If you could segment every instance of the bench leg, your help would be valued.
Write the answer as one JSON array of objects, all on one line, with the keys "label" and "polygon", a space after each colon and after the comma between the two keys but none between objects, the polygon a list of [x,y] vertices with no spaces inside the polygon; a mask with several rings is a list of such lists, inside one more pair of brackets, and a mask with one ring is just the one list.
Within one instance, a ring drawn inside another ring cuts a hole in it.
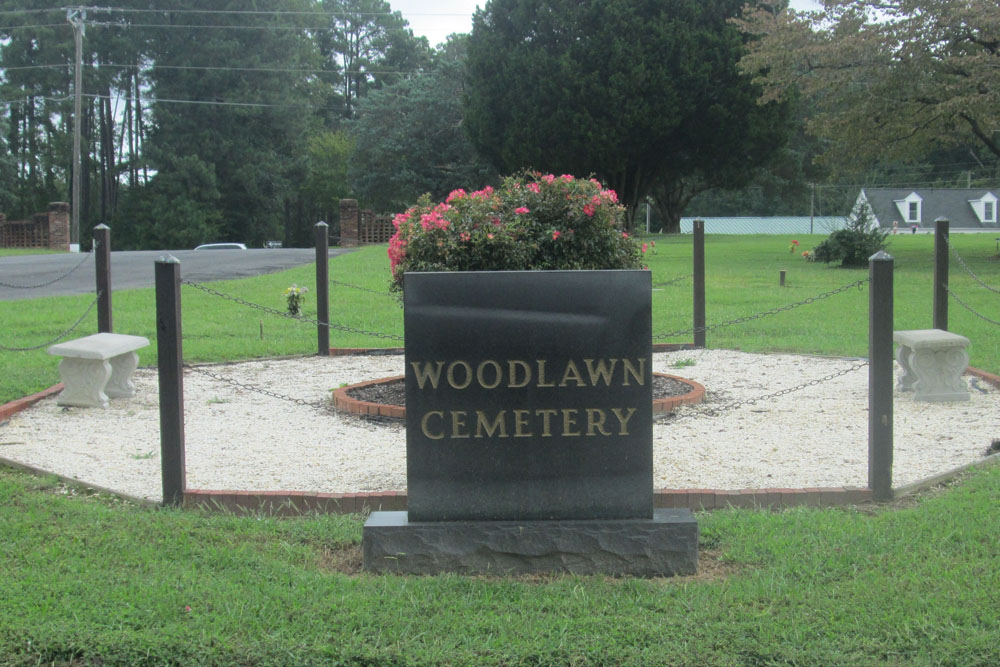
[{"label": "bench leg", "polygon": [[917,377],[917,381],[914,386],[915,391],[914,400],[937,402],[948,401],[970,401],[967,383],[961,376],[967,367],[969,358],[968,353],[964,348],[953,347],[942,350],[919,350],[910,356],[909,362]]},{"label": "bench leg", "polygon": [[137,367],[139,358],[137,353],[133,351],[110,358],[111,374],[105,389],[106,394],[112,398],[127,398],[135,395],[135,389],[132,380],[132,375]]},{"label": "bench leg", "polygon": [[111,366],[107,361],[64,357],[59,364],[60,377],[65,386],[57,401],[58,405],[85,407],[97,407],[106,408],[108,404],[108,398],[103,389],[112,373]]},{"label": "bench leg", "polygon": [[912,355],[912,350],[907,346],[903,345],[899,345],[897,352],[897,361],[903,370],[903,374],[899,377],[896,389],[904,392],[913,390],[913,386],[918,379],[910,364],[910,358]]}]

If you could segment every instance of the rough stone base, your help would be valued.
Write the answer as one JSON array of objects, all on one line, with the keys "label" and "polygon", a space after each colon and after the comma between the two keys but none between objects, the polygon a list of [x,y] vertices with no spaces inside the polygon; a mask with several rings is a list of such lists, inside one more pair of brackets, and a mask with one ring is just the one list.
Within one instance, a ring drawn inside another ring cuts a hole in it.
[{"label": "rough stone base", "polygon": [[652,520],[505,521],[409,522],[405,511],[373,512],[364,527],[362,544],[364,569],[378,573],[431,574],[446,572],[469,574],[526,574],[548,572],[643,576],[693,575],[697,569],[699,531],[697,522],[689,509],[656,509]]}]

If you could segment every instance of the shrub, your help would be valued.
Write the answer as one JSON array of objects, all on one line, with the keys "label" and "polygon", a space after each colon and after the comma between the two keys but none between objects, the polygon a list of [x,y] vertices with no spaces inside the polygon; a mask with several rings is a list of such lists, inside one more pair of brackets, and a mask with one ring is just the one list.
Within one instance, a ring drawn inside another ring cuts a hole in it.
[{"label": "shrub", "polygon": [[396,232],[389,245],[393,289],[402,289],[403,276],[406,271],[477,271],[494,270],[619,269],[640,268],[643,248],[622,229],[624,211],[613,190],[605,189],[597,180],[527,172],[505,179],[498,189],[489,187],[470,193],[454,190],[445,202],[433,204],[427,194],[414,206],[394,218]]},{"label": "shrub", "polygon": [[850,218],[846,228],[835,231],[814,249],[812,259],[826,263],[839,261],[841,267],[863,267],[868,265],[870,256],[887,247],[885,242],[889,232],[880,228],[867,210],[856,207]]}]

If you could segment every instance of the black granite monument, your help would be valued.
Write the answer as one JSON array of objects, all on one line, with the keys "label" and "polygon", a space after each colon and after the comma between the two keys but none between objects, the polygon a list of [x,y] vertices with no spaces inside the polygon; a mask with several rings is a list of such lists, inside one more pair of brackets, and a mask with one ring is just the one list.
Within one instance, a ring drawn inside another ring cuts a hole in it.
[{"label": "black granite monument", "polygon": [[697,563],[698,526],[689,510],[652,510],[651,274],[644,271],[554,271],[524,272],[408,273],[405,278],[404,312],[406,381],[408,512],[373,512],[363,531],[364,564],[367,570],[411,573],[560,571],[657,576],[694,573]]}]

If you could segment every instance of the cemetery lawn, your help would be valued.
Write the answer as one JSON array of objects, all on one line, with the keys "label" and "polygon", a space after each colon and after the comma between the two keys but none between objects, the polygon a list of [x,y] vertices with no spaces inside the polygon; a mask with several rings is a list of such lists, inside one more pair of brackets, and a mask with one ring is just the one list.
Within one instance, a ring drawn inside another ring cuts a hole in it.
[{"label": "cemetery lawn", "polygon": [[0,665],[181,664],[185,665],[358,664],[603,664],[670,665],[765,664],[830,665],[836,664],[985,665],[1000,661],[1000,570],[995,553],[1000,526],[1000,466],[994,465],[922,498],[875,509],[795,509],[775,513],[734,509],[700,514],[702,559],[698,577],[650,580],[568,576],[501,578],[452,576],[408,577],[359,573],[362,517],[248,518],[142,507],[64,486],[57,481],[0,469]]},{"label": "cemetery lawn", "polygon": [[[771,235],[744,236],[708,235],[706,239],[706,296],[708,326],[796,303],[866,278],[868,269],[843,269],[803,260],[798,252],[788,253],[791,237]],[[789,352],[867,357],[868,290],[853,288],[813,303],[751,321],[707,331],[707,347],[760,352]],[[317,338],[314,326],[247,307],[184,285],[182,292],[185,360],[190,362],[236,360],[271,356],[315,354]],[[394,336],[402,336],[402,309],[395,294],[388,294],[389,268],[384,246],[374,246],[330,260],[330,278],[352,286],[332,285],[330,315],[334,325]],[[896,330],[932,327],[933,234],[891,236],[888,250],[896,259],[894,293]],[[0,302],[0,346],[27,347],[42,344],[63,332],[85,312],[95,297],[80,295]],[[284,290],[293,283],[308,286],[302,315],[315,318],[315,267],[308,265],[291,270],[242,280],[210,283],[212,289],[284,312]],[[57,361],[42,349],[34,352],[0,352],[0,405],[58,383]],[[151,289],[115,291],[113,299],[114,331],[148,337],[153,345],[140,351],[140,366],[156,364],[155,299]],[[1000,337],[997,326],[981,319],[951,299],[949,306],[949,329],[971,338],[970,365],[1000,375]],[[687,278],[668,286],[653,288],[653,335],[691,328],[691,280]],[[646,255],[654,284],[691,274],[691,235],[652,237],[656,244]],[[996,254],[993,234],[955,234],[951,241],[972,271],[986,284],[1000,289],[1000,258]],[[1000,321],[997,295],[981,286],[952,258],[949,286],[965,303],[991,319]],[[401,341],[333,329],[330,338],[333,347],[396,347]],[[72,337],[96,332],[96,313],[91,311]],[[797,236],[803,249],[815,247],[824,235]],[[655,342],[691,342],[692,334],[683,334]],[[787,270],[786,287],[779,287],[779,270]]]}]

